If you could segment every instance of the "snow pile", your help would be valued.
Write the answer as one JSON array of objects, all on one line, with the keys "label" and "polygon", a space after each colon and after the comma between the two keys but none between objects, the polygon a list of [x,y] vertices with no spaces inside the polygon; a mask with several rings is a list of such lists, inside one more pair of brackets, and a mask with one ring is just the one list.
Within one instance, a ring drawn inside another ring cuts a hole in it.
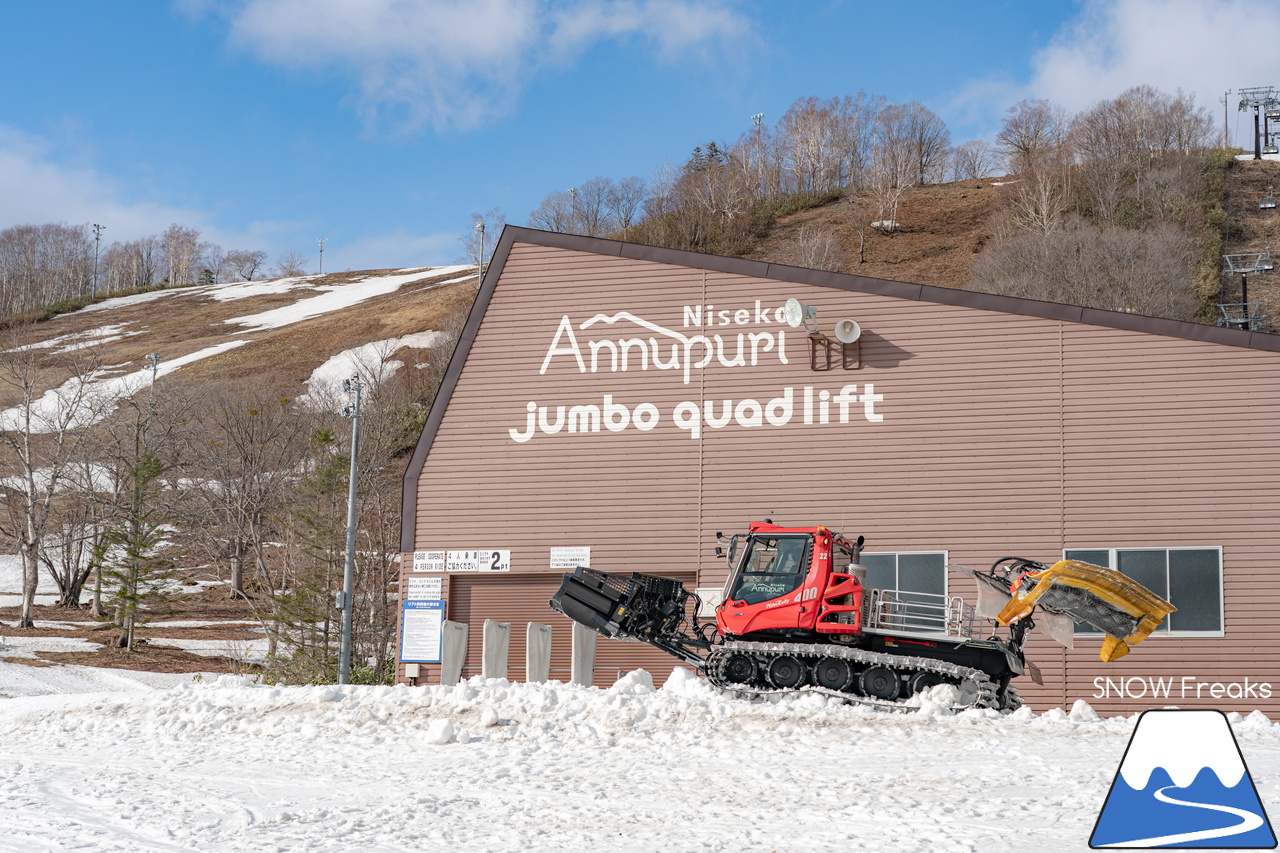
[{"label": "snow pile", "polygon": [[[160,691],[0,700],[0,832],[6,851],[62,849],[248,851],[276,850],[647,851],[660,850],[1083,850],[1122,756],[1136,718],[1101,719],[1085,705],[1044,715],[983,711],[888,713],[807,694],[748,701],[726,697],[687,670],[677,669],[660,689],[645,672],[630,673],[609,689],[472,679],[454,687],[269,687],[235,675]],[[1264,802],[1280,794],[1280,731],[1262,716],[1232,720]]]}]

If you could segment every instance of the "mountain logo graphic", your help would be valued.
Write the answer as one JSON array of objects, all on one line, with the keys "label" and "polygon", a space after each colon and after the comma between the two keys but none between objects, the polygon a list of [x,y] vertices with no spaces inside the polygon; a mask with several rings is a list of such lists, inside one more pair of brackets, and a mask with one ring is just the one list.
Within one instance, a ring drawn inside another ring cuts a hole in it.
[{"label": "mountain logo graphic", "polygon": [[1090,838],[1091,849],[1123,848],[1157,848],[1274,849],[1278,843],[1225,714],[1215,710],[1149,710],[1141,714]]}]

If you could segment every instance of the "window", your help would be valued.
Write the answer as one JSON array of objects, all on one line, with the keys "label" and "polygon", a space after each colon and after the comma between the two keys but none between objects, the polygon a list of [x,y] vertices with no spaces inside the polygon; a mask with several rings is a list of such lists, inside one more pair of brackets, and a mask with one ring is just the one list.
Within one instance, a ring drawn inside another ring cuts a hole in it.
[{"label": "window", "polygon": [[947,556],[945,552],[900,552],[896,553],[862,553],[860,562],[867,567],[867,587],[937,595],[945,595],[947,587],[946,578]]},{"label": "window", "polygon": [[[1068,549],[1064,551],[1064,557],[1114,569],[1133,579],[1177,607],[1153,634],[1222,636],[1223,630],[1222,593],[1222,553],[1220,547],[1176,548]],[[1077,624],[1076,633],[1097,633],[1093,626]]]},{"label": "window", "polygon": [[741,570],[728,598],[753,604],[778,598],[798,588],[807,575],[810,537],[806,533],[774,536],[751,536],[748,545],[748,553],[744,556]]}]

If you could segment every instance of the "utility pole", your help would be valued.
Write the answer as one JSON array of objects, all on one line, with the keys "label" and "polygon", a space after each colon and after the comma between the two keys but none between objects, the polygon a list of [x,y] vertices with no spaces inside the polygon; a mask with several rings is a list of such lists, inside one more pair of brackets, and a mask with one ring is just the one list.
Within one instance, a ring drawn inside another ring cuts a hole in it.
[{"label": "utility pole", "polygon": [[149,430],[150,422],[154,409],[154,389],[158,372],[158,366],[162,357],[157,353],[151,353],[146,355],[145,360],[147,367],[144,369],[149,369],[151,373],[148,400],[148,409],[147,418],[144,427],[144,444],[149,436]]},{"label": "utility pole", "polygon": [[344,408],[342,415],[353,420],[349,484],[344,580],[340,603],[342,618],[338,683],[343,686],[349,683],[350,675],[354,597],[354,566],[359,435],[362,383],[357,375],[343,382],[343,391],[353,396],[353,404]]},{"label": "utility pole", "polygon": [[105,227],[99,224],[95,224],[92,226],[95,236],[95,254],[93,276],[91,286],[91,296],[96,299],[98,280],[98,268],[99,256],[100,236]]},{"label": "utility pole", "polygon": [[319,245],[319,269],[318,274],[323,274],[323,257],[324,245],[327,240],[325,237],[320,237],[317,241]]},{"label": "utility pole", "polygon": [[477,289],[481,286],[483,271],[483,265],[485,250],[485,225],[483,221],[478,221],[475,226],[475,230],[478,232],[480,242],[477,263]]}]

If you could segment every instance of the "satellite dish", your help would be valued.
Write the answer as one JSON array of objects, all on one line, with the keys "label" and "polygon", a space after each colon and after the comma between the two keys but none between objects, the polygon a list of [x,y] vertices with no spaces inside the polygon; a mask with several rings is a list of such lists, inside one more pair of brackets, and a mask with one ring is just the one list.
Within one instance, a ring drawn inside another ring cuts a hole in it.
[{"label": "satellite dish", "polygon": [[784,318],[786,323],[792,327],[800,327],[803,321],[806,306],[796,298],[789,298],[784,305]]},{"label": "satellite dish", "polygon": [[856,341],[860,338],[862,331],[860,325],[853,319],[845,318],[836,323],[834,329],[834,334],[837,340],[845,344],[850,344]]}]

